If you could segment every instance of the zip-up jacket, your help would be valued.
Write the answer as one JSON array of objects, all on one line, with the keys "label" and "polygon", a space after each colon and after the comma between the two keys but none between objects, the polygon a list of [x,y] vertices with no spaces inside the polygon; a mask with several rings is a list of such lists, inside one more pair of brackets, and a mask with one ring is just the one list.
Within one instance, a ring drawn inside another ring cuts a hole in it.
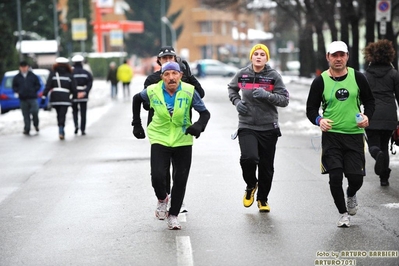
[{"label": "zip-up jacket", "polygon": [[[77,94],[76,83],[73,77],[73,74],[68,72],[65,67],[60,66],[54,69],[50,74],[47,81],[45,91],[44,89],[43,95],[50,98],[51,105],[64,105],[71,106],[71,95]],[[59,75],[60,85],[58,85],[57,77],[56,73],[60,74]]]},{"label": "zip-up jacket", "polygon": [[[266,64],[264,69],[258,73],[254,72],[252,64],[239,70],[228,85],[228,90],[229,98],[233,105],[235,105],[241,100],[245,101],[245,106],[247,106],[248,110],[247,114],[238,114],[239,120],[238,128],[246,128],[254,130],[263,131],[279,128],[277,107],[286,107],[289,103],[289,94],[285,86],[279,73]],[[253,98],[252,91],[257,88],[262,88],[271,93],[270,98],[266,99]]]},{"label": "zip-up jacket", "polygon": [[193,137],[189,134],[186,135],[186,129],[192,124],[191,120],[190,113],[194,91],[194,87],[188,83],[181,82],[181,89],[176,92],[173,114],[170,113],[165,103],[162,86],[163,82],[158,82],[157,84],[151,85],[147,88],[147,94],[150,101],[150,107],[154,109],[154,115],[151,122],[147,128],[148,136],[151,144],[157,143],[169,147],[175,147],[193,145]]},{"label": "zip-up jacket", "polygon": [[397,103],[399,103],[399,73],[389,64],[371,64],[366,70],[365,75],[370,85],[375,101],[375,112],[369,122],[369,127],[366,129],[381,130],[392,130],[396,129],[398,123],[397,112]]},{"label": "zip-up jacket", "polygon": [[37,99],[37,93],[40,89],[41,85],[39,79],[33,72],[29,71],[28,70],[26,77],[25,77],[19,72],[13,79],[12,88],[14,92],[18,93],[19,97],[19,99],[23,100],[32,99]]},{"label": "zip-up jacket", "polygon": [[77,97],[77,93],[73,95],[73,97],[72,101],[75,102],[87,102],[88,100],[89,93],[92,87],[93,82],[93,78],[89,71],[88,71],[84,69],[83,68],[81,64],[75,64],[73,71],[73,76],[76,82],[77,88],[77,92],[85,92],[85,94],[83,98],[79,98]]}]

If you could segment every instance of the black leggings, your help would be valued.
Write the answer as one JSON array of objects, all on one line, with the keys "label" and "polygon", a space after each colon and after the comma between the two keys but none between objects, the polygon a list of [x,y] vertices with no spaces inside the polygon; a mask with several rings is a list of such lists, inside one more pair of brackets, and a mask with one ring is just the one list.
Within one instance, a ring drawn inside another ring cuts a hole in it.
[{"label": "black leggings", "polygon": [[[329,178],[330,190],[334,200],[334,202],[340,214],[347,212],[344,192],[342,187],[343,179],[343,168],[337,168],[335,169],[329,170]],[[363,183],[363,175],[348,174],[347,177],[348,181],[347,196],[352,198],[361,187]]]},{"label": "black leggings", "polygon": [[153,144],[151,147],[151,178],[153,187],[156,195],[159,200],[165,199],[168,193],[166,184],[168,176],[170,172],[170,165],[172,162],[173,170],[172,178],[173,184],[171,192],[171,206],[169,212],[172,215],[178,215],[185,195],[186,187],[187,182],[191,165],[192,153],[192,146],[172,147],[168,147],[158,144]]}]

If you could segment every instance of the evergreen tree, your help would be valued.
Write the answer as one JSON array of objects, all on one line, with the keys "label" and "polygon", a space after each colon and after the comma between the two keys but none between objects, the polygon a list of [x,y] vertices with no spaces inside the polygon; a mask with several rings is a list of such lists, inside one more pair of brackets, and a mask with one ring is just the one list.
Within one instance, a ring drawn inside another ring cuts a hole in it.
[{"label": "evergreen tree", "polygon": [[136,54],[143,57],[153,56],[157,53],[161,46],[161,1],[165,1],[165,12],[166,14],[171,2],[168,0],[148,0],[144,1],[130,0],[126,0],[133,12],[126,13],[127,18],[128,20],[143,21],[145,30],[143,34],[128,34],[125,38],[125,43],[126,47],[125,50],[129,54]]},{"label": "evergreen tree", "polygon": [[[91,25],[91,11],[90,1],[84,0],[68,0],[68,11],[66,24],[62,25],[61,24],[60,42],[60,55],[67,57],[72,56],[70,55],[77,52],[92,52],[93,38],[93,29]],[[82,18],[85,18],[87,22],[86,28],[87,30],[87,38],[84,42],[83,47],[84,51],[82,49],[81,41],[76,41],[72,39],[72,19],[80,18],[80,4],[82,4]]]}]

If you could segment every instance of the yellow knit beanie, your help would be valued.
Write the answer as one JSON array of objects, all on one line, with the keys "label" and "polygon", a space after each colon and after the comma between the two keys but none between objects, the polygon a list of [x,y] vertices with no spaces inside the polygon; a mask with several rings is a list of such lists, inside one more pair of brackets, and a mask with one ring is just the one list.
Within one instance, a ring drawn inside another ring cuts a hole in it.
[{"label": "yellow knit beanie", "polygon": [[250,52],[249,59],[252,60],[252,56],[255,51],[259,49],[261,49],[266,53],[267,59],[268,61],[270,58],[269,50],[266,45],[262,44],[257,44],[255,45],[254,45]]}]

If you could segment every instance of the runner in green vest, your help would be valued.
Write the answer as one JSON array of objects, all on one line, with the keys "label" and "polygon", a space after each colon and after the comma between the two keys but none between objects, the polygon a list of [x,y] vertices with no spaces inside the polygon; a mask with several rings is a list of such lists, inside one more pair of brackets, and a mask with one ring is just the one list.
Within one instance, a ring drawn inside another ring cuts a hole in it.
[{"label": "runner in green vest", "polygon": [[[132,123],[134,136],[139,139],[145,138],[145,133],[141,123],[140,113],[142,102],[149,103],[150,107],[154,110],[154,114],[147,128],[147,132],[151,145],[151,179],[155,194],[158,200],[155,214],[158,219],[163,220],[167,218],[168,228],[172,230],[182,229],[177,218],[184,198],[191,162],[192,154],[193,136],[198,138],[205,128],[210,118],[210,113],[206,108],[198,92],[194,90],[194,86],[181,81],[182,73],[178,63],[174,62],[168,62],[162,65],[161,72],[162,80],[155,84],[151,85],[133,97],[133,119]],[[171,202],[169,210],[167,209],[169,198],[166,186],[166,179],[172,162],[174,169],[172,177],[173,183],[171,194]],[[197,122],[191,123],[191,110],[192,108],[198,112],[200,116]]]}]

